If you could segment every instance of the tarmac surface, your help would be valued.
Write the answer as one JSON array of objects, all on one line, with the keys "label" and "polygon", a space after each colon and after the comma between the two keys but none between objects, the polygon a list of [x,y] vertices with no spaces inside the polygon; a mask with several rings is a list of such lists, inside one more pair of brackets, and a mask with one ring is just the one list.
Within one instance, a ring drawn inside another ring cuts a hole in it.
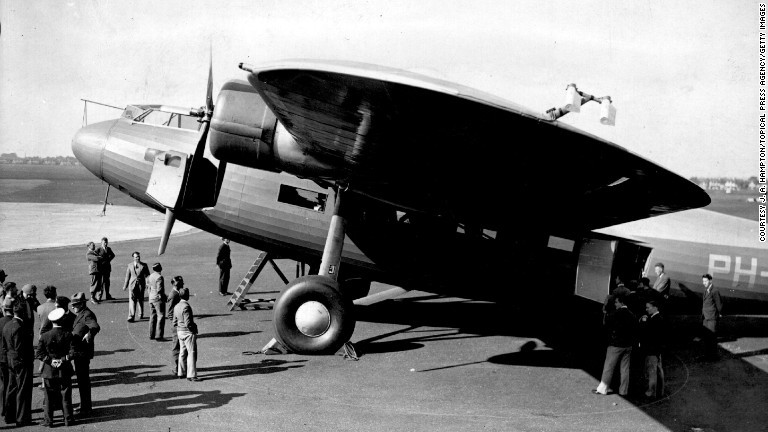
[{"label": "tarmac surface", "polygon": [[[593,396],[605,354],[597,319],[575,304],[502,305],[415,292],[371,306],[356,307],[358,322],[352,341],[360,358],[357,362],[338,356],[263,355],[257,352],[273,338],[271,303],[262,303],[263,309],[230,312],[225,306],[228,298],[217,295],[216,236],[194,230],[171,238],[166,255],[154,257],[158,239],[110,241],[117,257],[113,262],[112,293],[116,300],[92,306],[103,329],[96,338],[96,356],[92,362],[94,414],[71,429],[119,431],[344,431],[599,431],[765,431],[768,426],[768,375],[765,367],[768,350],[768,328],[765,317],[727,317],[720,358],[715,361],[696,360],[700,349],[694,341],[697,317],[675,317],[673,351],[666,357],[667,397],[649,402],[637,396]],[[198,367],[201,383],[177,379],[171,371],[169,322],[164,343],[148,340],[148,321],[127,323],[126,293],[122,289],[124,270],[132,251],[139,250],[147,263],[162,262],[166,279],[181,273],[194,296],[190,301],[200,328]],[[83,245],[0,253],[0,265],[17,283],[54,284],[64,296],[87,290],[88,278]],[[232,292],[257,255],[254,250],[233,243]],[[248,298],[276,298],[283,284],[268,265]],[[34,389],[33,420],[41,422],[43,391]],[[289,279],[295,274],[295,264],[289,261],[277,261]],[[75,389],[72,394],[76,407],[80,397]],[[390,288],[375,283],[374,292]]]}]

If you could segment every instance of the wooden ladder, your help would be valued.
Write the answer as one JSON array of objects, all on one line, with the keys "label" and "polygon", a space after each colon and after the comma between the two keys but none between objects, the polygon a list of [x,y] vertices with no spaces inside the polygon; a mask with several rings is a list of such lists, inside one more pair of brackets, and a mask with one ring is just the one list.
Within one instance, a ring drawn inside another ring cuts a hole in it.
[{"label": "wooden ladder", "polygon": [[[260,251],[256,259],[236,289],[227,303],[231,312],[235,307],[239,307],[245,310],[245,304],[252,303],[256,303],[244,298],[250,289],[267,263],[270,263],[280,278],[287,284],[290,282],[288,280],[279,268],[274,262],[272,258],[268,252]],[[259,299],[258,302],[271,302],[275,300],[267,300]]]}]

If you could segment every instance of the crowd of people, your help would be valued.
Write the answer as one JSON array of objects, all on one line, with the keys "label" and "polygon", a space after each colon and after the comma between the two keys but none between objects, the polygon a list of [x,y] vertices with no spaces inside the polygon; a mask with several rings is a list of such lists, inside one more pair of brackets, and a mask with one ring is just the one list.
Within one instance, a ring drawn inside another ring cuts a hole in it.
[{"label": "crowd of people", "polygon": [[[86,257],[90,279],[89,293],[77,292],[71,298],[57,295],[57,287],[49,285],[42,289],[45,300],[41,304],[37,298],[37,286],[25,283],[20,290],[15,282],[5,281],[7,275],[4,269],[0,269],[0,305],[3,311],[0,318],[0,415],[8,425],[24,426],[32,424],[31,410],[35,360],[41,362],[38,371],[45,391],[42,426],[54,427],[54,410],[61,409],[64,426],[70,426],[92,414],[90,375],[90,363],[94,356],[94,339],[100,330],[96,314],[88,306],[89,301],[95,305],[112,298],[109,292],[112,260],[116,257],[104,237],[99,248],[92,241],[87,244]],[[151,273],[147,264],[143,263],[139,252],[132,252],[133,260],[127,267],[123,290],[129,290],[129,322],[144,318],[143,301],[147,293],[150,307],[149,340],[164,341],[166,319],[172,324],[172,375],[194,382],[200,381],[196,370],[198,330],[189,301],[189,292],[181,275],[171,279],[171,291],[166,295],[161,263],[153,263]],[[74,412],[72,401],[73,376],[75,376],[80,399],[79,410]]]},{"label": "crowd of people", "polygon": [[[646,399],[653,400],[663,397],[665,393],[664,367],[662,358],[668,346],[669,329],[662,312],[670,296],[671,280],[665,272],[664,263],[657,263],[654,268],[657,278],[652,287],[649,278],[643,276],[635,289],[628,289],[620,279],[616,277],[615,286],[605,300],[603,307],[603,321],[608,339],[608,344],[600,382],[593,393],[605,395],[612,392],[610,387],[616,368],[619,368],[620,381],[618,394],[624,396],[629,395],[631,364],[632,359],[643,359],[643,374],[645,382],[645,390],[643,395]],[[704,350],[706,359],[714,359],[717,355],[717,324],[722,316],[722,301],[719,291],[713,286],[711,274],[704,274],[701,281],[705,288],[702,305]]]},{"label": "crowd of people", "polygon": [[[37,287],[32,284],[24,284],[19,291],[16,282],[5,282],[5,271],[0,271],[3,276],[0,282],[0,295],[3,313],[0,319],[0,386],[0,415],[6,424],[21,426],[32,424],[31,409],[35,359],[41,362],[39,372],[45,392],[43,426],[53,427],[53,411],[60,407],[63,413],[64,424],[71,427],[75,422],[75,416],[82,418],[89,416],[92,408],[90,382],[90,362],[94,354],[94,338],[100,330],[95,314],[88,308],[86,295],[79,291],[70,298],[57,295],[56,287],[49,285],[42,290],[46,300],[41,304],[37,299]],[[72,408],[72,375],[76,375],[80,400],[79,412],[75,413]],[[39,316],[39,329],[35,332],[35,316]],[[34,342],[36,332],[38,336],[37,347]]]}]

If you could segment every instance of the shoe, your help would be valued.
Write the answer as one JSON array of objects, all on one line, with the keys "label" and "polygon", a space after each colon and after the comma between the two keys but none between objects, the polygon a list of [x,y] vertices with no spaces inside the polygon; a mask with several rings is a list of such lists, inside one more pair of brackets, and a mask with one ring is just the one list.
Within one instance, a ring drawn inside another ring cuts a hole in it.
[{"label": "shoe", "polygon": [[187,377],[184,375],[180,375],[182,376],[177,376],[178,379],[184,379]]},{"label": "shoe", "polygon": [[218,293],[222,296],[226,296],[230,294],[226,292],[224,293],[220,293],[222,292]]},{"label": "shoe", "polygon": [[132,317],[128,317],[127,320],[127,322],[133,322],[134,320],[134,318]]},{"label": "shoe", "polygon": [[113,300],[115,299],[111,296],[107,296],[106,299],[107,300]]},{"label": "shoe", "polygon": [[196,377],[191,377],[193,378],[187,378],[188,381],[193,382],[198,382],[202,381],[202,380]]},{"label": "shoe", "polygon": [[40,423],[40,426],[43,427],[49,428],[53,428],[53,424],[48,422],[44,422]]},{"label": "shoe", "polygon": [[92,304],[96,305],[99,303],[93,298],[91,298],[90,301]]},{"label": "shoe", "polygon": [[599,392],[597,389],[592,389],[591,392],[596,395],[607,395],[612,393],[610,391],[606,393]]},{"label": "shoe", "polygon": [[152,340],[155,340],[155,337],[151,337],[148,339]]},{"label": "shoe", "polygon": [[139,320],[143,320],[145,317],[142,315],[140,315]]},{"label": "shoe", "polygon": [[159,337],[154,340],[157,342],[162,342],[166,341],[166,339],[162,337]]}]

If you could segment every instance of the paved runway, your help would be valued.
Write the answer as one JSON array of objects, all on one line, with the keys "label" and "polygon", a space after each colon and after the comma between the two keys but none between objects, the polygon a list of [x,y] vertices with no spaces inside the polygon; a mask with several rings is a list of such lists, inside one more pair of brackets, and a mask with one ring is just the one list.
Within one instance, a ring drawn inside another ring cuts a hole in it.
[{"label": "paved runway", "polygon": [[[96,340],[97,354],[92,363],[94,413],[77,430],[158,431],[262,430],[267,431],[393,431],[598,431],[762,431],[768,422],[768,374],[745,359],[759,362],[767,335],[764,318],[731,319],[729,327],[736,336],[729,343],[744,347],[751,341],[754,349],[735,354],[724,351],[719,362],[694,362],[697,350],[688,330],[695,327],[695,320],[678,319],[674,351],[666,358],[669,397],[652,403],[615,396],[593,396],[604,353],[598,329],[585,323],[591,319],[588,313],[551,304],[507,306],[413,292],[399,299],[356,309],[359,320],[353,339],[361,359],[355,362],[336,356],[263,355],[255,353],[273,337],[271,309],[229,312],[224,306],[227,299],[215,294],[217,277],[214,259],[219,242],[215,236],[194,231],[190,235],[172,236],[166,256],[155,258],[158,239],[111,242],[118,258],[113,262],[112,292],[118,300],[93,307],[103,328]],[[150,342],[147,322],[126,323],[127,303],[121,287],[123,272],[133,250],[140,250],[146,262],[162,261],[166,278],[181,273],[195,296],[191,299],[200,330],[198,365],[203,382],[193,383],[176,379],[170,372],[169,342]],[[0,253],[0,264],[15,282],[54,283],[64,295],[86,290],[88,280],[83,248],[79,246]],[[233,282],[245,273],[256,253],[248,248],[233,244]],[[258,283],[259,297],[275,297],[282,284],[269,267]],[[35,390],[33,419],[41,421],[42,390]],[[291,262],[280,261],[281,267],[290,278],[295,268]]]}]

